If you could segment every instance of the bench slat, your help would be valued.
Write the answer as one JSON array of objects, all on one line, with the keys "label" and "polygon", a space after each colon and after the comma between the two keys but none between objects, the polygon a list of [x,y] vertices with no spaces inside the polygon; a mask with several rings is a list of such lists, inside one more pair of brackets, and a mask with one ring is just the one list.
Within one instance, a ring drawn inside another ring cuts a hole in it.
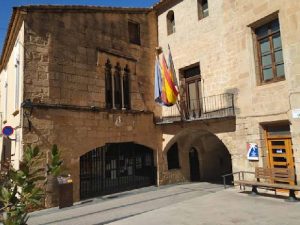
[{"label": "bench slat", "polygon": [[241,180],[237,181],[234,181],[234,183],[243,185],[248,186],[266,187],[276,188],[280,189],[284,189],[291,190],[300,191],[300,186],[284,184],[272,183],[267,183],[252,181]]}]

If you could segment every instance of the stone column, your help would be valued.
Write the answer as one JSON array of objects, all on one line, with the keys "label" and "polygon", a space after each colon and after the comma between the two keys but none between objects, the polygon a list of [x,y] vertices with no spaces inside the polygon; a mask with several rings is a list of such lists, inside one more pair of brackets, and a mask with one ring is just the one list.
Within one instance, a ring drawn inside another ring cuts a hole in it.
[{"label": "stone column", "polygon": [[120,74],[121,88],[121,96],[122,110],[126,110],[125,106],[124,105],[124,80],[125,70],[122,70]]},{"label": "stone column", "polygon": [[112,84],[112,109],[116,109],[115,104],[115,84],[114,80],[115,82],[116,68],[114,67],[112,67],[112,80],[111,78]]}]

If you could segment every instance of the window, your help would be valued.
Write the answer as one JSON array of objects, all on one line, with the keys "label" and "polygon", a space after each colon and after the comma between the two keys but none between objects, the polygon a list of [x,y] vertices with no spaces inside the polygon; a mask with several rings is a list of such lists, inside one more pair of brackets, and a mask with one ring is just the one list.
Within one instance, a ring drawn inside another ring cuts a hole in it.
[{"label": "window", "polygon": [[280,136],[291,137],[290,128],[289,124],[279,124],[281,125],[275,124],[267,124],[269,125],[264,125],[264,127],[267,133],[267,136],[270,138],[275,138],[279,136]]},{"label": "window", "polygon": [[105,65],[105,94],[106,108],[109,109],[130,109],[130,88],[129,84],[130,76],[130,71],[128,65],[126,65],[123,69],[119,63],[118,63],[113,67],[111,64],[109,59],[108,59]]},{"label": "window", "polygon": [[112,107],[112,71],[111,73],[112,66],[109,59],[106,63],[105,66],[105,92],[106,108],[111,109]]},{"label": "window", "polygon": [[128,28],[129,38],[129,42],[133,44],[139,45],[141,44],[140,35],[140,24],[133,22],[128,22]]},{"label": "window", "polygon": [[168,149],[167,156],[168,167],[169,171],[171,169],[178,169],[180,168],[179,161],[178,146],[176,142],[175,144],[173,144],[169,150]]},{"label": "window", "polygon": [[277,81],[285,79],[284,67],[284,63],[283,59],[281,38],[280,31],[279,22],[278,18],[268,23],[255,29],[255,33],[257,45],[257,49],[259,66],[260,79],[261,83],[265,83],[270,82]]},{"label": "window", "polygon": [[193,118],[197,118],[201,116],[201,109],[202,105],[201,100],[202,102],[201,82],[200,69],[199,64],[195,66],[191,67],[184,70],[183,73],[184,82],[185,86],[186,104],[187,109],[188,113],[188,117]]},{"label": "window", "polygon": [[167,34],[169,35],[175,33],[175,18],[174,13],[173,11],[169,11],[167,15]]},{"label": "window", "polygon": [[122,82],[123,82],[123,108],[128,109],[130,109],[130,100],[129,89],[130,91],[129,82],[129,77],[130,71],[128,67],[128,66],[127,64],[124,70]]},{"label": "window", "polygon": [[199,20],[204,18],[208,16],[209,16],[208,1],[206,0],[198,0],[198,18]]},{"label": "window", "polygon": [[17,40],[17,43],[15,47],[15,79],[15,110],[18,110],[19,108],[19,98],[20,98],[19,94],[19,90],[20,74],[20,46]]},{"label": "window", "polygon": [[7,119],[8,103],[8,72],[6,68],[4,71],[4,110],[3,114],[4,112],[3,118],[5,122]]},{"label": "window", "polygon": [[120,109],[122,108],[121,103],[122,96],[121,83],[121,68],[119,64],[118,62],[114,69],[114,76],[113,74],[114,82],[113,88],[114,90],[114,97],[113,101],[114,105],[113,104],[114,108]]}]

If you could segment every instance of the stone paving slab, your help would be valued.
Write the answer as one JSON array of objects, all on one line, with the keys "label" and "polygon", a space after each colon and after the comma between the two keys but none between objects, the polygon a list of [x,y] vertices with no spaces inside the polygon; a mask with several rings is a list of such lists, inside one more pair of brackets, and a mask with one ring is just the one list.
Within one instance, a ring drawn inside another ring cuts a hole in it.
[{"label": "stone paving slab", "polygon": [[284,193],[277,193],[280,195],[275,197],[274,192],[269,192],[265,190],[258,190],[263,194],[255,197],[249,196],[249,194],[240,192],[238,189],[228,189],[224,190],[222,185],[211,184],[207,183],[190,183],[192,184],[170,185],[158,187],[150,187],[98,198],[90,199],[84,204],[77,204],[73,207],[62,209],[54,208],[32,213],[28,225],[61,225],[100,225],[104,224],[117,225],[238,225],[296,225],[300,224],[300,201],[293,203],[285,201],[286,197]]},{"label": "stone paving slab", "polygon": [[223,190],[223,186],[214,184],[204,183],[190,183],[186,184],[162,186],[158,188],[154,187],[146,188],[104,197],[105,198],[96,198],[85,204],[77,204],[76,206],[59,210],[58,208],[54,208],[32,213],[28,222],[29,225],[52,225],[56,224],[71,225],[84,225],[105,224],[154,210],[172,205],[186,200],[213,193]]},{"label": "stone paving slab", "polygon": [[253,197],[245,193],[240,193],[235,189],[230,189],[212,194],[199,197],[146,213],[111,223],[109,225],[139,225],[143,224],[148,225],[224,225],[300,225],[300,202],[287,202],[283,199],[287,198],[277,198],[272,194],[263,196],[261,195]]}]

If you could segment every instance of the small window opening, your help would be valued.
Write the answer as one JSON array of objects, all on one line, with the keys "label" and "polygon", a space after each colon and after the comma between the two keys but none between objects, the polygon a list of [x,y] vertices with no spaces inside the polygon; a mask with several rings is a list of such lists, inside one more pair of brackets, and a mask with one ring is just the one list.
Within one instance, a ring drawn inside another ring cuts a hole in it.
[{"label": "small window opening", "polygon": [[206,0],[198,0],[198,19],[200,20],[208,16],[209,16],[209,14],[208,1]]},{"label": "small window opening", "polygon": [[175,18],[174,13],[173,11],[169,11],[167,15],[167,31],[168,35],[175,33]]},{"label": "small window opening", "polygon": [[130,43],[134,44],[139,45],[141,44],[140,35],[140,25],[139,23],[131,22],[129,20],[128,25],[129,41]]},{"label": "small window opening", "polygon": [[179,162],[178,145],[176,142],[175,145],[174,143],[168,151],[167,154],[168,168],[169,170],[174,169],[179,169],[180,167]]}]

